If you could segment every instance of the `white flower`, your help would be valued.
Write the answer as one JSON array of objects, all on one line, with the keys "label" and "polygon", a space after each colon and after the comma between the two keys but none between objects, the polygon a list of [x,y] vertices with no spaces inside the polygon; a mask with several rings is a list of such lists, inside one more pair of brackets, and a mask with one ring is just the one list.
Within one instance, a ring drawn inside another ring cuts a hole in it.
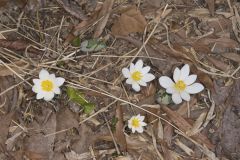
[{"label": "white flower", "polygon": [[132,116],[130,120],[128,120],[128,127],[133,130],[132,131],[134,134],[136,130],[137,132],[141,133],[143,132],[143,126],[144,126],[148,125],[144,122],[143,121],[145,117],[144,116],[140,116],[140,114],[136,115],[138,116]]},{"label": "white flower", "polygon": [[40,99],[44,98],[44,100],[49,101],[53,99],[55,93],[56,94],[60,94],[60,89],[59,87],[64,83],[65,79],[60,77],[55,77],[55,74],[49,74],[49,72],[43,69],[42,69],[39,74],[39,79],[33,79],[34,87],[33,85],[33,89],[32,87],[33,92],[37,93],[36,99]]},{"label": "white flower", "polygon": [[147,72],[151,71],[149,66],[143,67],[143,62],[142,60],[138,60],[135,65],[132,62],[130,65],[130,69],[126,68],[124,68],[123,67],[122,72],[125,78],[127,78],[126,82],[127,84],[131,84],[133,89],[138,92],[139,90],[140,92],[140,85],[143,86],[147,86],[147,82],[149,82],[156,78],[155,77],[153,74]]},{"label": "white flower", "polygon": [[198,83],[193,83],[196,81],[197,77],[197,75],[189,75],[190,71],[189,65],[187,64],[185,64],[181,69],[181,70],[177,67],[174,71],[173,77],[174,81],[174,83],[169,77],[165,76],[160,77],[159,80],[160,85],[164,88],[165,88],[167,93],[172,94],[172,99],[175,104],[180,104],[182,101],[182,99],[186,101],[190,101],[190,94],[195,94],[201,92],[204,88],[204,86],[202,84]]}]

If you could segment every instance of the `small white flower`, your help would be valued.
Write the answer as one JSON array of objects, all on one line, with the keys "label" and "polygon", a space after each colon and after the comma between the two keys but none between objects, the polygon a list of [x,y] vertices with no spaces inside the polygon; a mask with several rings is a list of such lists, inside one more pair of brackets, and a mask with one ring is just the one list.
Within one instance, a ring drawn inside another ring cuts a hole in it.
[{"label": "small white flower", "polygon": [[128,120],[128,127],[133,130],[132,131],[134,134],[136,130],[138,132],[140,133],[143,133],[143,127],[147,125],[144,121],[143,123],[145,117],[144,116],[140,116],[140,114],[136,115],[138,116],[132,116],[130,120]]},{"label": "small white flower", "polygon": [[196,81],[197,77],[197,75],[189,75],[190,71],[190,68],[188,64],[185,64],[181,69],[181,70],[177,67],[174,71],[173,77],[174,81],[174,83],[169,77],[165,76],[160,77],[159,80],[160,85],[164,88],[165,88],[167,93],[172,94],[172,99],[175,104],[180,104],[182,101],[182,99],[186,101],[190,101],[190,94],[195,94],[201,92],[204,88],[204,86],[202,84],[198,83],[193,83]]},{"label": "small white flower", "polygon": [[125,78],[127,78],[126,82],[127,84],[131,84],[133,89],[137,92],[140,91],[140,85],[143,86],[147,86],[147,82],[149,82],[156,78],[155,77],[153,74],[147,72],[151,71],[150,70],[150,66],[143,67],[143,62],[142,60],[138,60],[135,65],[132,62],[130,65],[130,69],[126,68],[124,68],[123,67],[122,72]]},{"label": "small white flower", "polygon": [[47,101],[53,100],[54,94],[60,94],[60,89],[59,87],[64,83],[65,79],[60,77],[55,77],[55,74],[49,74],[49,72],[43,69],[42,69],[39,74],[39,79],[33,79],[34,86],[32,88],[33,92],[37,93],[36,99],[42,99],[42,98]]}]

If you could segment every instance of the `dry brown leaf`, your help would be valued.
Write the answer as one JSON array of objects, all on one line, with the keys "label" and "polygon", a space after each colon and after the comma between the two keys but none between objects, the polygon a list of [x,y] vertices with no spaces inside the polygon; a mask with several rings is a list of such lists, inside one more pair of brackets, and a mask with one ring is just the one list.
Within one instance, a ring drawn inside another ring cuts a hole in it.
[{"label": "dry brown leaf", "polygon": [[187,131],[186,130],[186,134],[189,136],[192,136],[200,132],[202,129],[201,127],[207,114],[208,113],[204,112],[200,114],[200,115],[194,123],[191,129]]},{"label": "dry brown leaf", "polygon": [[172,139],[173,133],[173,127],[168,123],[166,123],[164,127],[164,139],[169,147],[170,146],[171,146]]},{"label": "dry brown leaf", "polygon": [[179,114],[184,117],[187,117],[189,115],[187,114],[190,109],[191,111],[191,109],[197,101],[197,99],[193,97],[193,99],[192,97],[189,103],[189,109],[188,107],[188,103],[186,102],[185,102],[181,105],[180,106],[178,110],[177,109],[178,114]]},{"label": "dry brown leaf", "polygon": [[113,160],[131,160],[133,159],[129,156],[120,156],[118,157],[117,157]]},{"label": "dry brown leaf", "polygon": [[113,35],[117,35],[126,36],[130,33],[143,32],[147,23],[144,16],[141,13],[137,8],[136,6],[131,6],[123,13],[122,14],[114,24],[111,30],[112,30]]},{"label": "dry brown leaf", "polygon": [[0,0],[0,7],[3,7],[7,4],[8,0]]},{"label": "dry brown leaf", "polygon": [[209,75],[199,70],[195,67],[193,67],[191,68],[193,73],[197,74],[197,76],[200,82],[202,82],[206,87],[207,88],[211,90],[212,91],[214,91],[214,85],[212,80],[209,76]]},{"label": "dry brown leaf", "polygon": [[163,134],[164,136],[163,131],[163,126],[160,119],[158,121],[157,133],[157,137],[163,140]]},{"label": "dry brown leaf", "polygon": [[87,20],[87,16],[83,13],[84,12],[80,10],[80,7],[76,7],[76,6],[70,3],[70,1],[66,0],[56,0],[66,11],[75,17],[81,20]]},{"label": "dry brown leaf", "polygon": [[186,154],[190,156],[194,153],[192,149],[187,146],[178,139],[177,138],[175,144],[183,150]]},{"label": "dry brown leaf", "polygon": [[206,2],[208,6],[209,11],[212,16],[214,16],[215,8],[215,0],[206,0]]},{"label": "dry brown leaf", "polygon": [[[3,76],[5,77],[0,76],[0,94],[1,92],[0,99],[0,105],[4,107],[0,109],[2,110],[1,111],[6,113],[6,112],[8,113],[15,110],[18,106],[17,106],[19,99],[19,92],[18,88],[15,87],[9,90],[8,89],[12,87],[16,82],[16,80],[12,77],[14,76]],[[5,92],[6,91],[8,92]]]},{"label": "dry brown leaf", "polygon": [[236,62],[240,63],[240,55],[235,53],[224,53],[220,55],[222,55],[222,56]]},{"label": "dry brown leaf", "polygon": [[223,62],[218,58],[209,56],[205,57],[217,68],[225,72],[229,70],[229,68],[228,64],[227,64]]},{"label": "dry brown leaf", "polygon": [[116,129],[114,133],[114,138],[115,136],[116,142],[120,145],[120,149],[122,152],[126,152],[127,148],[126,137],[125,139],[124,130],[123,115],[122,107],[119,104],[116,109],[116,119],[117,117]]},{"label": "dry brown leaf", "polygon": [[30,46],[29,48],[30,44],[23,40],[19,40],[15,41],[4,39],[0,39],[0,47],[1,47],[14,50],[19,51],[25,51],[27,48],[28,52],[34,53],[38,54],[43,52],[35,48],[31,47]]},{"label": "dry brown leaf", "polygon": [[[42,121],[39,119],[43,119],[42,122],[37,122],[37,120],[32,122],[29,127],[32,128],[38,128],[38,131],[34,133],[34,132],[29,133],[29,136],[26,136],[23,143],[23,150],[26,152],[30,153],[34,153],[38,155],[40,155],[46,158],[47,159],[51,159],[53,155],[53,147],[55,136],[56,135],[48,136],[50,137],[45,137],[46,132],[47,133],[52,133],[56,131],[56,114],[51,111],[50,109],[46,108],[45,107],[45,112],[40,115],[38,115],[38,121]],[[44,121],[44,120],[47,120],[45,124]],[[28,157],[28,158],[33,159],[32,157]]]},{"label": "dry brown leaf", "polygon": [[[15,63],[13,64],[7,64],[9,68],[10,68],[14,71],[19,74],[19,72],[20,74],[22,69],[26,69],[29,65],[28,63],[21,61],[16,61],[12,63]],[[0,76],[6,76],[13,75],[16,73],[14,73],[5,66],[2,64],[0,64]]]},{"label": "dry brown leaf", "polygon": [[[180,116],[177,112],[173,111],[167,107],[166,106],[162,106],[163,111],[165,111],[168,116],[173,123],[178,127],[179,127],[179,129],[186,133],[186,131],[190,130],[192,127],[192,125],[188,123],[185,119]],[[193,139],[199,143],[202,144],[206,145],[208,148],[213,149],[214,147],[214,146],[209,140],[206,136],[200,133],[191,137],[193,138]]]},{"label": "dry brown leaf", "polygon": [[105,27],[107,23],[108,19],[110,15],[110,13],[112,9],[113,3],[114,5],[114,0],[105,0],[101,10],[98,17],[102,18],[102,17],[104,18],[100,20],[97,25],[95,29],[95,31],[93,37],[96,38],[100,36],[102,34],[103,30]]}]

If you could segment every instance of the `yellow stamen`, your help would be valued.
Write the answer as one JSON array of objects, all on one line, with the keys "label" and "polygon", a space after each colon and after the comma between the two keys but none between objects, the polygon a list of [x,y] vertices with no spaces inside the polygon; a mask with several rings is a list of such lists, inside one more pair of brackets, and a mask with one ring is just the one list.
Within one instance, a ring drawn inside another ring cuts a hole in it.
[{"label": "yellow stamen", "polygon": [[131,123],[133,127],[138,128],[140,125],[140,120],[137,118],[133,118],[132,121],[132,123]]},{"label": "yellow stamen", "polygon": [[186,86],[185,82],[181,80],[177,81],[177,82],[174,86],[176,90],[181,91],[185,90]]},{"label": "yellow stamen", "polygon": [[54,86],[52,81],[48,80],[45,80],[41,82],[41,86],[43,91],[49,92],[53,90],[53,86]]},{"label": "yellow stamen", "polygon": [[133,72],[131,76],[133,80],[137,81],[141,80],[142,76],[143,77],[141,72],[137,71]]}]

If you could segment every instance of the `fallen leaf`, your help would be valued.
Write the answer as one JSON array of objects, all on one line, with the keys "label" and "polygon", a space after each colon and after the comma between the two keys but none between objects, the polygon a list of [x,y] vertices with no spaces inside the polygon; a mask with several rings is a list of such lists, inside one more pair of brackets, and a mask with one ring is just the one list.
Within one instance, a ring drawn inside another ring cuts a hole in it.
[{"label": "fallen leaf", "polygon": [[99,13],[98,17],[102,18],[98,23],[95,29],[95,31],[93,37],[95,38],[99,37],[102,33],[104,28],[105,28],[106,25],[112,9],[113,3],[114,5],[114,0],[105,0],[103,5],[102,6],[101,11]]},{"label": "fallen leaf", "polygon": [[[44,108],[44,113],[41,114],[36,117],[40,119],[44,119],[45,120],[43,122],[37,122],[36,120],[31,123],[28,127],[32,128],[36,128],[37,131],[35,132],[30,132],[29,135],[24,138],[23,146],[23,150],[28,153],[33,153],[41,156],[47,159],[52,159],[53,153],[53,145],[55,137],[55,135],[50,136],[45,138],[45,134],[49,133],[52,133],[56,131],[56,114],[49,109],[48,108]],[[29,155],[31,156],[27,158],[33,159],[33,155]],[[44,122],[46,119],[48,121]]]},{"label": "fallen leaf", "polygon": [[222,56],[229,59],[238,63],[240,63],[240,55],[235,53],[225,53],[221,54]]},{"label": "fallen leaf", "polygon": [[78,90],[70,87],[68,87],[67,90],[67,94],[69,98],[69,100],[70,100],[78,104],[84,108],[84,112],[85,114],[89,114],[94,110],[95,106],[93,103],[89,102],[85,99],[84,94]]},{"label": "fallen leaf", "polygon": [[94,52],[102,50],[104,48],[106,48],[106,44],[102,41],[95,39],[89,39],[91,40],[86,40],[81,43],[80,50],[84,52]]},{"label": "fallen leaf", "polygon": [[113,35],[119,35],[126,36],[130,33],[143,32],[147,23],[144,16],[141,13],[137,8],[136,6],[131,6],[127,9],[126,9],[124,13],[122,13],[122,14],[114,24],[111,30],[112,30]]},{"label": "fallen leaf", "polygon": [[80,37],[77,37],[73,39],[71,43],[73,45],[71,46],[78,47],[82,44],[81,43]]},{"label": "fallen leaf", "polygon": [[[185,133],[192,128],[192,125],[186,121],[183,117],[180,116],[177,112],[173,111],[167,107],[166,106],[162,106],[161,109],[166,112],[166,113],[172,122],[181,130]],[[208,148],[213,149],[214,147],[214,146],[209,140],[206,136],[200,133],[198,134],[197,134],[191,137],[192,138],[199,143],[202,144],[206,145]]]},{"label": "fallen leaf", "polygon": [[[13,73],[13,71],[17,73],[19,74],[22,73],[22,70],[28,68],[29,66],[29,64],[20,60],[21,61],[17,61],[7,64],[5,64],[9,67],[4,66],[6,65],[0,64],[0,76],[4,76],[15,75],[15,73]],[[9,70],[9,69],[10,68],[14,71]]]},{"label": "fallen leaf", "polygon": [[194,154],[192,153],[194,153],[192,149],[187,146],[178,139],[177,138],[175,144],[183,150],[186,154],[190,156]]},{"label": "fallen leaf", "polygon": [[15,86],[16,80],[12,77],[14,76],[7,76],[1,77],[0,75],[0,94],[1,92],[0,99],[0,106],[2,106],[4,107],[0,109],[2,110],[0,111],[8,113],[13,111],[19,106],[17,106],[19,98],[19,92],[18,88],[15,87],[9,90],[14,84]]},{"label": "fallen leaf", "polygon": [[1,47],[14,50],[19,51],[25,51],[27,47],[28,52],[36,53],[37,54],[41,53],[43,52],[35,48],[31,47],[30,46],[29,48],[30,44],[23,40],[18,40],[14,41],[5,39],[0,39],[0,47]]},{"label": "fallen leaf", "polygon": [[64,0],[56,0],[66,11],[75,17],[81,20],[87,20],[87,17],[83,12],[80,7],[78,7],[75,5],[71,3],[70,2],[72,1]]},{"label": "fallen leaf", "polygon": [[215,0],[206,0],[206,2],[208,6],[209,11],[212,16],[214,16],[215,8]]},{"label": "fallen leaf", "polygon": [[3,7],[7,4],[8,0],[0,0],[0,7]]},{"label": "fallen leaf", "polygon": [[124,131],[123,115],[122,106],[121,107],[118,103],[116,110],[116,115],[117,121],[115,129],[116,127],[116,129],[114,133],[114,138],[115,136],[116,141],[119,145],[120,146],[120,150],[123,152],[126,152],[127,150],[127,145],[125,136]]}]

